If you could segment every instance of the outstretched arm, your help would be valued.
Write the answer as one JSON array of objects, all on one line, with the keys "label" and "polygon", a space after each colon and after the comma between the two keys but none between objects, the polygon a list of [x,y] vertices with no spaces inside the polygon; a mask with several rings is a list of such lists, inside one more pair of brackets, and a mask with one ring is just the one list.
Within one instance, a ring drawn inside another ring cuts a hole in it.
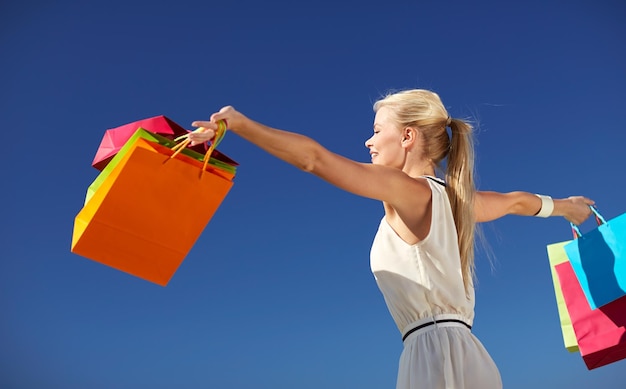
[{"label": "outstretched arm", "polygon": [[[477,222],[485,222],[494,220],[507,215],[534,216],[538,214],[542,206],[542,201],[537,195],[526,192],[519,191],[506,193],[485,191],[481,192],[477,192],[475,198],[475,215]],[[580,224],[586,220],[591,214],[589,206],[594,204],[594,201],[582,196],[574,196],[562,199],[554,199],[554,210],[550,216],[563,216],[569,221],[575,224]]]},{"label": "outstretched arm", "polygon": [[[430,191],[428,184],[412,179],[399,169],[378,165],[356,162],[329,151],[311,138],[295,133],[269,127],[248,118],[228,105],[212,115],[210,121],[196,121],[191,125],[205,128],[205,132],[195,132],[189,135],[192,142],[199,143],[212,139],[215,133],[218,121],[225,120],[230,130],[273,155],[305,171],[313,174],[346,191],[362,196],[387,202],[398,209],[412,209],[421,201],[425,207],[430,199]],[[415,195],[423,192],[423,196]]]}]

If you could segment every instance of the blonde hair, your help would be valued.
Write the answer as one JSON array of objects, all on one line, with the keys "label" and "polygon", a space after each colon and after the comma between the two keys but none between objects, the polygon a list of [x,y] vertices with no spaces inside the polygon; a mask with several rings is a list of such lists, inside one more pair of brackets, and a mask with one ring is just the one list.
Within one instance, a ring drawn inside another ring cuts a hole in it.
[{"label": "blonde hair", "polygon": [[[475,192],[474,173],[474,152],[472,130],[472,126],[464,120],[450,118],[439,96],[432,91],[416,89],[392,93],[377,101],[374,105],[375,112],[384,107],[389,107],[397,123],[403,127],[416,127],[421,134],[424,149],[423,153],[439,170],[443,161],[447,158],[445,171],[446,189],[450,201],[457,232],[463,278],[466,292],[473,283],[475,274],[474,261],[474,239],[476,230],[473,205]],[[451,138],[447,132],[446,127],[451,127]]]}]

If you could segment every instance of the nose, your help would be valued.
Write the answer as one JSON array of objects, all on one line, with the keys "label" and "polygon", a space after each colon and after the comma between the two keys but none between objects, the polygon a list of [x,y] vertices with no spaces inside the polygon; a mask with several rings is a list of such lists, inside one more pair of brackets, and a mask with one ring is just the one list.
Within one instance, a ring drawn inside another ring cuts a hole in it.
[{"label": "nose", "polygon": [[373,136],[371,137],[367,139],[366,139],[365,143],[365,147],[369,149],[370,147],[371,149],[372,144],[372,140]]}]

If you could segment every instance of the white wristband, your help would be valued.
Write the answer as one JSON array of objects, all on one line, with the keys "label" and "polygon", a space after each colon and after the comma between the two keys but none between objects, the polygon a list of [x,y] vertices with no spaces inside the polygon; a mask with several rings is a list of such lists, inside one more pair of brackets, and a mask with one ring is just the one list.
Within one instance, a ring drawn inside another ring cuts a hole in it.
[{"label": "white wristband", "polygon": [[546,218],[551,216],[553,212],[554,208],[554,204],[553,200],[550,196],[537,194],[535,195],[541,199],[541,208],[538,213],[533,216],[539,217]]}]

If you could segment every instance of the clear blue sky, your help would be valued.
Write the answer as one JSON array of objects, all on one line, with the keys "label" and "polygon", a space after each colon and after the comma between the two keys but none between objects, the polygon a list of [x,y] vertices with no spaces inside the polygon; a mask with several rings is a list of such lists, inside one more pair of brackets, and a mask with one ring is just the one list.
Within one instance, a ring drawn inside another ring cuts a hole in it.
[{"label": "clear blue sky", "polygon": [[[428,88],[439,93],[452,115],[477,120],[478,186],[486,190],[526,190],[560,197],[583,194],[595,199],[607,219],[625,212],[626,15],[626,6],[622,0],[436,1],[337,2],[333,1],[98,1],[4,1],[0,6],[0,125],[6,138],[1,158],[3,197],[0,273],[0,387],[6,388],[361,388],[393,388],[402,344],[369,269],[369,248],[383,211],[380,203],[352,196],[267,155],[230,133],[220,148],[241,163],[234,187],[168,286],[160,287],[70,253],[72,226],[88,187],[98,173],[90,164],[105,129],[163,113],[186,127],[229,103],[258,121],[310,135],[332,150],[359,161],[369,160],[364,142],[371,134],[372,104],[387,89]],[[484,226],[494,266],[483,250],[479,255],[475,331],[501,369],[505,388],[619,388],[626,379],[626,361],[588,371],[579,356],[563,348],[545,245],[571,238],[565,219],[507,218]],[[189,204],[171,204],[172,209],[191,209],[200,199],[189,198]]]}]

